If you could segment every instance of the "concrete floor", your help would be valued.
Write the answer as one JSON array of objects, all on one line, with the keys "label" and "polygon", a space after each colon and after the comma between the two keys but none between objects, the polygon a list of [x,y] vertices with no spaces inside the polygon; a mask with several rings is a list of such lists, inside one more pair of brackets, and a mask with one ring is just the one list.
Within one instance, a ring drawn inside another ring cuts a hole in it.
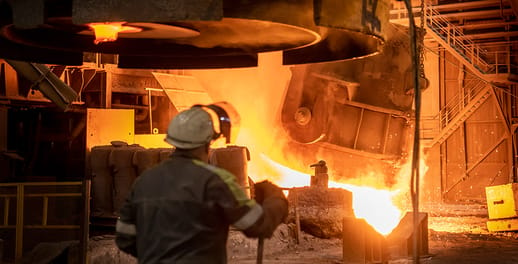
[{"label": "concrete floor", "polygon": [[[460,206],[456,205],[442,205],[438,207],[428,207],[429,213],[429,254],[420,258],[420,264],[514,264],[518,263],[518,232],[490,233],[486,229],[487,211],[483,205]],[[281,225],[271,239],[265,240],[263,263],[289,264],[322,263],[326,264],[337,263],[343,263],[342,252],[342,239],[320,239],[304,233],[298,245],[286,225]],[[90,264],[113,263],[136,263],[135,259],[115,249],[112,235],[92,237],[90,244]],[[231,231],[228,242],[228,256],[229,264],[249,264],[256,263],[257,245],[257,240],[248,238],[237,231]],[[393,258],[387,262],[393,264],[413,263],[411,258]]]}]

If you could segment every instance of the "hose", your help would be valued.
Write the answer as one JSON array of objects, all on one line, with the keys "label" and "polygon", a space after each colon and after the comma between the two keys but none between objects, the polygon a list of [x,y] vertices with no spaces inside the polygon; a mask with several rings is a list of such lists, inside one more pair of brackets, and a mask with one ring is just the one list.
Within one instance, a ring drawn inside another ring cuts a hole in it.
[{"label": "hose", "polygon": [[419,156],[420,152],[419,131],[420,118],[421,98],[421,93],[419,85],[419,59],[417,49],[415,24],[411,2],[410,0],[403,0],[407,9],[409,22],[410,47],[410,51],[412,62],[412,70],[414,85],[415,122],[414,135],[411,176],[410,189],[412,201],[413,213],[413,261],[415,264],[419,264],[419,184],[419,166],[420,160]]}]

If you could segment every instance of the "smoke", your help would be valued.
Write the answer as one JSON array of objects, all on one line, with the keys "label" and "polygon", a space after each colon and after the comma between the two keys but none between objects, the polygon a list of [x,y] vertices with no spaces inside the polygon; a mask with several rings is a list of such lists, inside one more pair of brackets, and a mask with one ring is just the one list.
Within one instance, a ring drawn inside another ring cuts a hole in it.
[{"label": "smoke", "polygon": [[[250,176],[256,181],[267,179],[274,181],[283,180],[283,174],[271,167],[272,161],[303,174],[309,175],[314,172],[308,165],[323,159],[329,162],[329,173],[332,180],[360,186],[371,186],[379,189],[400,190],[402,199],[406,199],[404,194],[408,193],[410,180],[410,161],[402,157],[400,165],[394,165],[394,161],[371,160],[356,154],[350,154],[331,147],[310,148],[303,144],[294,144],[292,139],[285,132],[280,120],[282,108],[285,102],[287,90],[291,80],[292,74],[290,67],[282,65],[282,52],[260,53],[258,67],[234,69],[206,70],[194,70],[187,72],[198,79],[214,101],[228,101],[235,107],[241,117],[240,131],[235,144],[245,146],[250,150],[251,158],[248,167]],[[337,172],[338,166],[342,173]],[[422,155],[423,161],[426,156]]]},{"label": "smoke", "polygon": [[[412,155],[411,151],[410,151],[407,159],[402,159],[402,162],[398,169],[397,175],[397,182],[394,186],[395,189],[399,190],[399,191],[394,200],[396,201],[399,208],[403,210],[413,210],[412,205],[410,193],[411,178],[412,172]],[[423,190],[425,176],[429,168],[426,163],[427,155],[421,147],[420,153],[419,170],[419,174],[420,190]]]},{"label": "smoke", "polygon": [[283,133],[280,123],[280,114],[286,92],[291,76],[290,68],[282,65],[282,52],[272,52],[259,54],[258,67],[234,69],[210,70],[198,70],[188,72],[198,79],[214,101],[227,101],[235,107],[241,118],[240,130],[235,144],[246,147],[250,150],[251,160],[248,165],[250,176],[257,180],[269,178],[272,173],[267,171],[263,173],[264,161],[260,155],[264,154],[275,160],[282,159],[284,154],[278,152],[287,140],[277,136]]}]

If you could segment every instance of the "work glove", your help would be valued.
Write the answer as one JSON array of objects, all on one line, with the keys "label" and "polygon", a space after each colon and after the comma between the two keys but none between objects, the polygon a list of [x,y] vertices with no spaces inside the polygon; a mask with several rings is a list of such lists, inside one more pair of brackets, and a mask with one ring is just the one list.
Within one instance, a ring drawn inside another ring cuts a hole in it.
[{"label": "work glove", "polygon": [[263,206],[263,209],[266,209],[277,215],[280,221],[284,221],[288,214],[288,201],[283,193],[281,188],[274,184],[269,181],[262,181],[254,185],[255,199],[257,202]]},{"label": "work glove", "polygon": [[268,181],[265,181],[254,184],[255,198],[256,202],[260,204],[263,210],[263,215],[256,223],[243,232],[250,237],[257,237],[270,238],[277,227],[281,223],[286,219],[288,212],[288,202],[281,189],[274,184]]},{"label": "work glove", "polygon": [[261,182],[254,184],[255,199],[259,204],[263,204],[264,200],[267,198],[273,197],[277,197],[281,199],[285,199],[285,197],[283,193],[282,194],[282,189],[277,186],[269,181],[266,180]]}]

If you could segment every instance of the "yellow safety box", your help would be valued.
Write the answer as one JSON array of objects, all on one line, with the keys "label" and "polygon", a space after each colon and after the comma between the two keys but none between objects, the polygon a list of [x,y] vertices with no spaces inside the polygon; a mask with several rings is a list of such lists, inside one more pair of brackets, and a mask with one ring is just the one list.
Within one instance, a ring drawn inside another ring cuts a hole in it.
[{"label": "yellow safety box", "polygon": [[509,219],[504,219],[490,220],[486,222],[488,230],[492,232],[507,231],[514,231],[518,230],[518,218],[513,218]]},{"label": "yellow safety box", "polygon": [[485,188],[486,192],[486,195],[489,219],[500,219],[518,217],[518,183],[510,183],[504,185],[490,186]]}]

